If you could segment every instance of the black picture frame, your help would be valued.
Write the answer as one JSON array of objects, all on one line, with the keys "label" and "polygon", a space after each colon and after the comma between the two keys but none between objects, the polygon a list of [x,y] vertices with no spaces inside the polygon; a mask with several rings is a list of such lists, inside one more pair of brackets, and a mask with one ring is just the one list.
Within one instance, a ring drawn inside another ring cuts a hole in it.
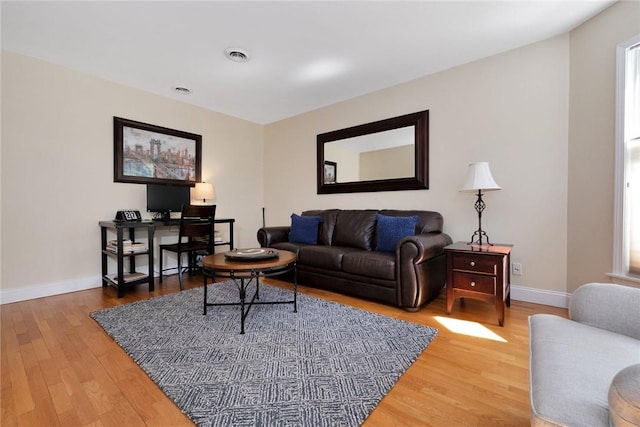
[{"label": "black picture frame", "polygon": [[328,161],[324,160],[324,184],[333,184],[337,183],[337,163],[332,161]]},{"label": "black picture frame", "polygon": [[118,117],[114,117],[114,182],[149,184],[163,184],[192,186],[201,181],[202,147],[202,136],[191,133]]}]

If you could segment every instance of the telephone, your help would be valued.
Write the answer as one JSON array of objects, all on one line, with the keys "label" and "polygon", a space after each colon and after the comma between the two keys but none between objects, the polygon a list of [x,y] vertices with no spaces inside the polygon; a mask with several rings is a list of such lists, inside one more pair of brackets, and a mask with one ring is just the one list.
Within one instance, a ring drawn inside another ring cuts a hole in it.
[{"label": "telephone", "polygon": [[142,218],[139,210],[118,210],[115,217],[114,221],[124,221],[126,222],[141,221]]}]

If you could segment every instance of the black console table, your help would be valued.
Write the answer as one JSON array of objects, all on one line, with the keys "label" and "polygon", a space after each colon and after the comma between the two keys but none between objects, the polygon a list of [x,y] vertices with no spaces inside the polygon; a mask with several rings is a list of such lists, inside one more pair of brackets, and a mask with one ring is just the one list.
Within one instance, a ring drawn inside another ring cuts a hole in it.
[{"label": "black console table", "polygon": [[[118,298],[122,298],[126,287],[137,285],[143,283],[148,283],[149,291],[154,291],[154,236],[156,228],[176,226],[180,223],[180,219],[173,219],[166,221],[115,221],[111,220],[99,221],[101,229],[101,253],[102,275],[102,286],[116,286]],[[125,235],[125,230],[129,230],[126,238],[135,241],[135,228],[146,228],[148,246],[145,250],[130,252],[123,251]],[[215,246],[228,245],[232,250],[234,246],[234,227],[235,219],[229,218],[214,219],[214,224],[228,224],[229,230],[229,241],[215,243]],[[149,274],[136,272],[135,260],[137,256],[148,256]],[[116,235],[116,251],[108,249],[107,230],[114,230]],[[109,276],[108,269],[108,256],[117,258],[117,273]],[[125,273],[125,257],[129,262],[128,273]]]}]

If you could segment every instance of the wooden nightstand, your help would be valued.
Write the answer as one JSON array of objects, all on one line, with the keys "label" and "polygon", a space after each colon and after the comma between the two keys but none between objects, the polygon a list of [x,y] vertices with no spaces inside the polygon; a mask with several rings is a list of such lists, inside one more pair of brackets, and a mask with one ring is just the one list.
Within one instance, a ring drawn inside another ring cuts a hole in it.
[{"label": "wooden nightstand", "polygon": [[464,242],[456,242],[444,248],[447,258],[447,281],[446,286],[447,314],[451,313],[455,298],[471,298],[494,303],[498,317],[499,325],[503,327],[505,306],[510,306],[510,253],[513,245],[499,244],[490,246],[486,245],[468,244]]}]

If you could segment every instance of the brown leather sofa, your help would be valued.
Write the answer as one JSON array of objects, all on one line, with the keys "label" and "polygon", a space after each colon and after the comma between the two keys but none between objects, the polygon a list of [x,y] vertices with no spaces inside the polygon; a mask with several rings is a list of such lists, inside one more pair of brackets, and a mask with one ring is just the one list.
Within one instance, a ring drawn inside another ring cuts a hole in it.
[{"label": "brown leather sofa", "polygon": [[[436,297],[444,285],[446,277],[445,271],[446,265],[443,248],[452,242],[450,237],[442,232],[443,218],[438,212],[413,210],[348,210],[333,209],[304,211],[301,216],[321,217],[316,244],[295,243],[289,241],[290,226],[265,227],[258,230],[257,237],[261,246],[291,251],[298,255],[297,272],[298,283],[377,301],[400,307],[408,311],[417,311],[423,305]],[[389,217],[418,217],[415,233],[401,238],[398,242],[394,252],[376,251],[378,231],[377,214]]]}]

